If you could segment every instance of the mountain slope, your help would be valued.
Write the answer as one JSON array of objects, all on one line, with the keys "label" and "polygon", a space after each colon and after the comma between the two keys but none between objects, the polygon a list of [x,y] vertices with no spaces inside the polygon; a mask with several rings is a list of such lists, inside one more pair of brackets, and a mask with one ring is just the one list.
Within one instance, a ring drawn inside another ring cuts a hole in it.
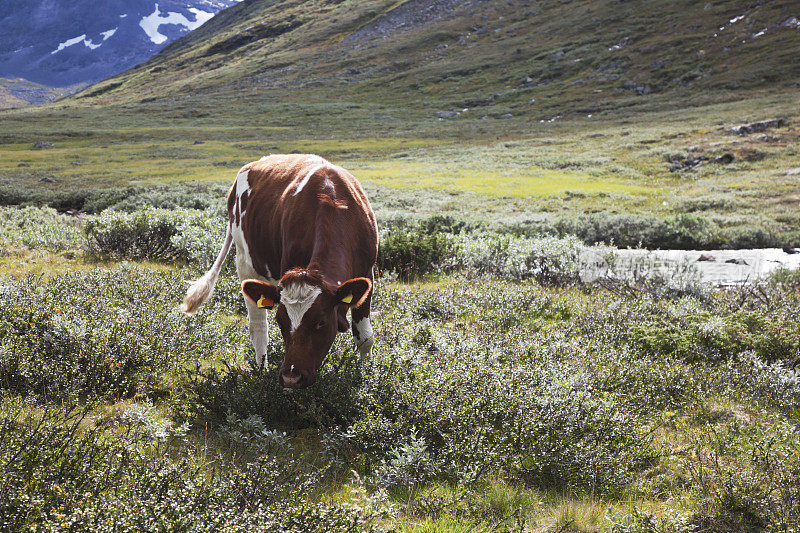
[{"label": "mountain slope", "polygon": [[433,99],[456,114],[463,108],[481,107],[490,113],[532,114],[542,119],[567,112],[586,113],[628,105],[653,105],[675,100],[691,103],[739,99],[756,90],[792,90],[800,80],[800,63],[796,59],[800,44],[800,6],[792,0],[777,0],[747,4],[732,0],[703,3],[681,0],[667,4],[657,1],[572,0],[535,2],[482,0],[336,1],[252,0],[233,7],[198,30],[174,42],[144,64],[88,89],[82,96],[107,102],[162,98],[182,94],[247,92],[259,97],[336,99],[347,95],[372,101],[399,100],[424,102]]},{"label": "mountain slope", "polygon": [[56,87],[64,87],[80,83],[95,82],[126,69],[143,61],[175,39],[198,27],[220,10],[235,4],[238,0],[192,0],[184,3],[176,0],[105,0],[101,2],[52,0],[0,0],[0,77],[21,78]]}]

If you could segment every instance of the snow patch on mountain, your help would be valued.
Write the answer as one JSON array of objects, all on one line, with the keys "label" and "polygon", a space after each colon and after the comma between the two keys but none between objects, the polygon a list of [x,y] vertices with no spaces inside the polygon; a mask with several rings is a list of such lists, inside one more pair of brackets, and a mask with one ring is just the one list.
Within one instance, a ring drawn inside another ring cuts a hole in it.
[{"label": "snow patch on mountain", "polygon": [[114,28],[100,33],[103,37],[102,41],[98,44],[96,44],[84,34],[61,43],[59,43],[58,47],[49,54],[52,55],[81,42],[88,48],[92,50],[99,48],[102,44],[103,41],[105,41],[116,33],[117,28]]},{"label": "snow patch on mountain", "polygon": [[166,41],[167,37],[159,32],[158,29],[162,24],[172,24],[181,25],[185,27],[190,31],[199,27],[213,17],[214,13],[210,12],[206,12],[196,8],[189,8],[189,11],[194,14],[196,20],[192,21],[181,13],[173,12],[169,12],[162,14],[159,9],[158,3],[156,3],[154,12],[147,16],[142,18],[139,24],[154,44],[160,44]]}]

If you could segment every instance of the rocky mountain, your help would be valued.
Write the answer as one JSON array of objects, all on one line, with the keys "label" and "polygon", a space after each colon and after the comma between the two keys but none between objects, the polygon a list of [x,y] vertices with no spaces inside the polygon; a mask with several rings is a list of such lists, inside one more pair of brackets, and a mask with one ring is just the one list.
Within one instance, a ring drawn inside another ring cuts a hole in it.
[{"label": "rocky mountain", "polygon": [[237,3],[242,0],[0,0],[0,78],[20,78],[53,87],[65,87],[96,82],[129,68],[147,59],[175,39],[201,26],[221,10]]}]

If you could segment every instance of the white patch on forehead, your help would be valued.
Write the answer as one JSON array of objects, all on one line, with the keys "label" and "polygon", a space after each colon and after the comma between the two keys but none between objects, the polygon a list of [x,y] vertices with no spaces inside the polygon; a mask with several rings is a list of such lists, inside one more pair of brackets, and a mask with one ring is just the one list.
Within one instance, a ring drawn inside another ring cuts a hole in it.
[{"label": "white patch on forehead", "polygon": [[304,316],[322,292],[321,288],[313,285],[301,283],[296,283],[282,288],[280,295],[280,303],[283,304],[290,319],[290,333],[294,333],[302,322]]}]

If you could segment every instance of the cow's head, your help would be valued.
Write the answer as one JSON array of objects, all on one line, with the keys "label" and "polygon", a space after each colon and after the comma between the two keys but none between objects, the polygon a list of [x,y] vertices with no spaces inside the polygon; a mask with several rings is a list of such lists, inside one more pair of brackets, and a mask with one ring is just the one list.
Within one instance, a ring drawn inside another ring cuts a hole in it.
[{"label": "cow's head", "polygon": [[369,294],[372,284],[368,278],[353,278],[337,286],[326,283],[319,272],[300,269],[287,271],[277,286],[258,280],[247,280],[242,283],[242,289],[245,296],[259,307],[269,309],[276,308],[276,319],[280,327],[284,342],[285,358],[279,372],[279,383],[285,388],[306,388],[314,382],[338,331],[346,331],[347,324],[344,314],[347,308],[360,306]]}]

